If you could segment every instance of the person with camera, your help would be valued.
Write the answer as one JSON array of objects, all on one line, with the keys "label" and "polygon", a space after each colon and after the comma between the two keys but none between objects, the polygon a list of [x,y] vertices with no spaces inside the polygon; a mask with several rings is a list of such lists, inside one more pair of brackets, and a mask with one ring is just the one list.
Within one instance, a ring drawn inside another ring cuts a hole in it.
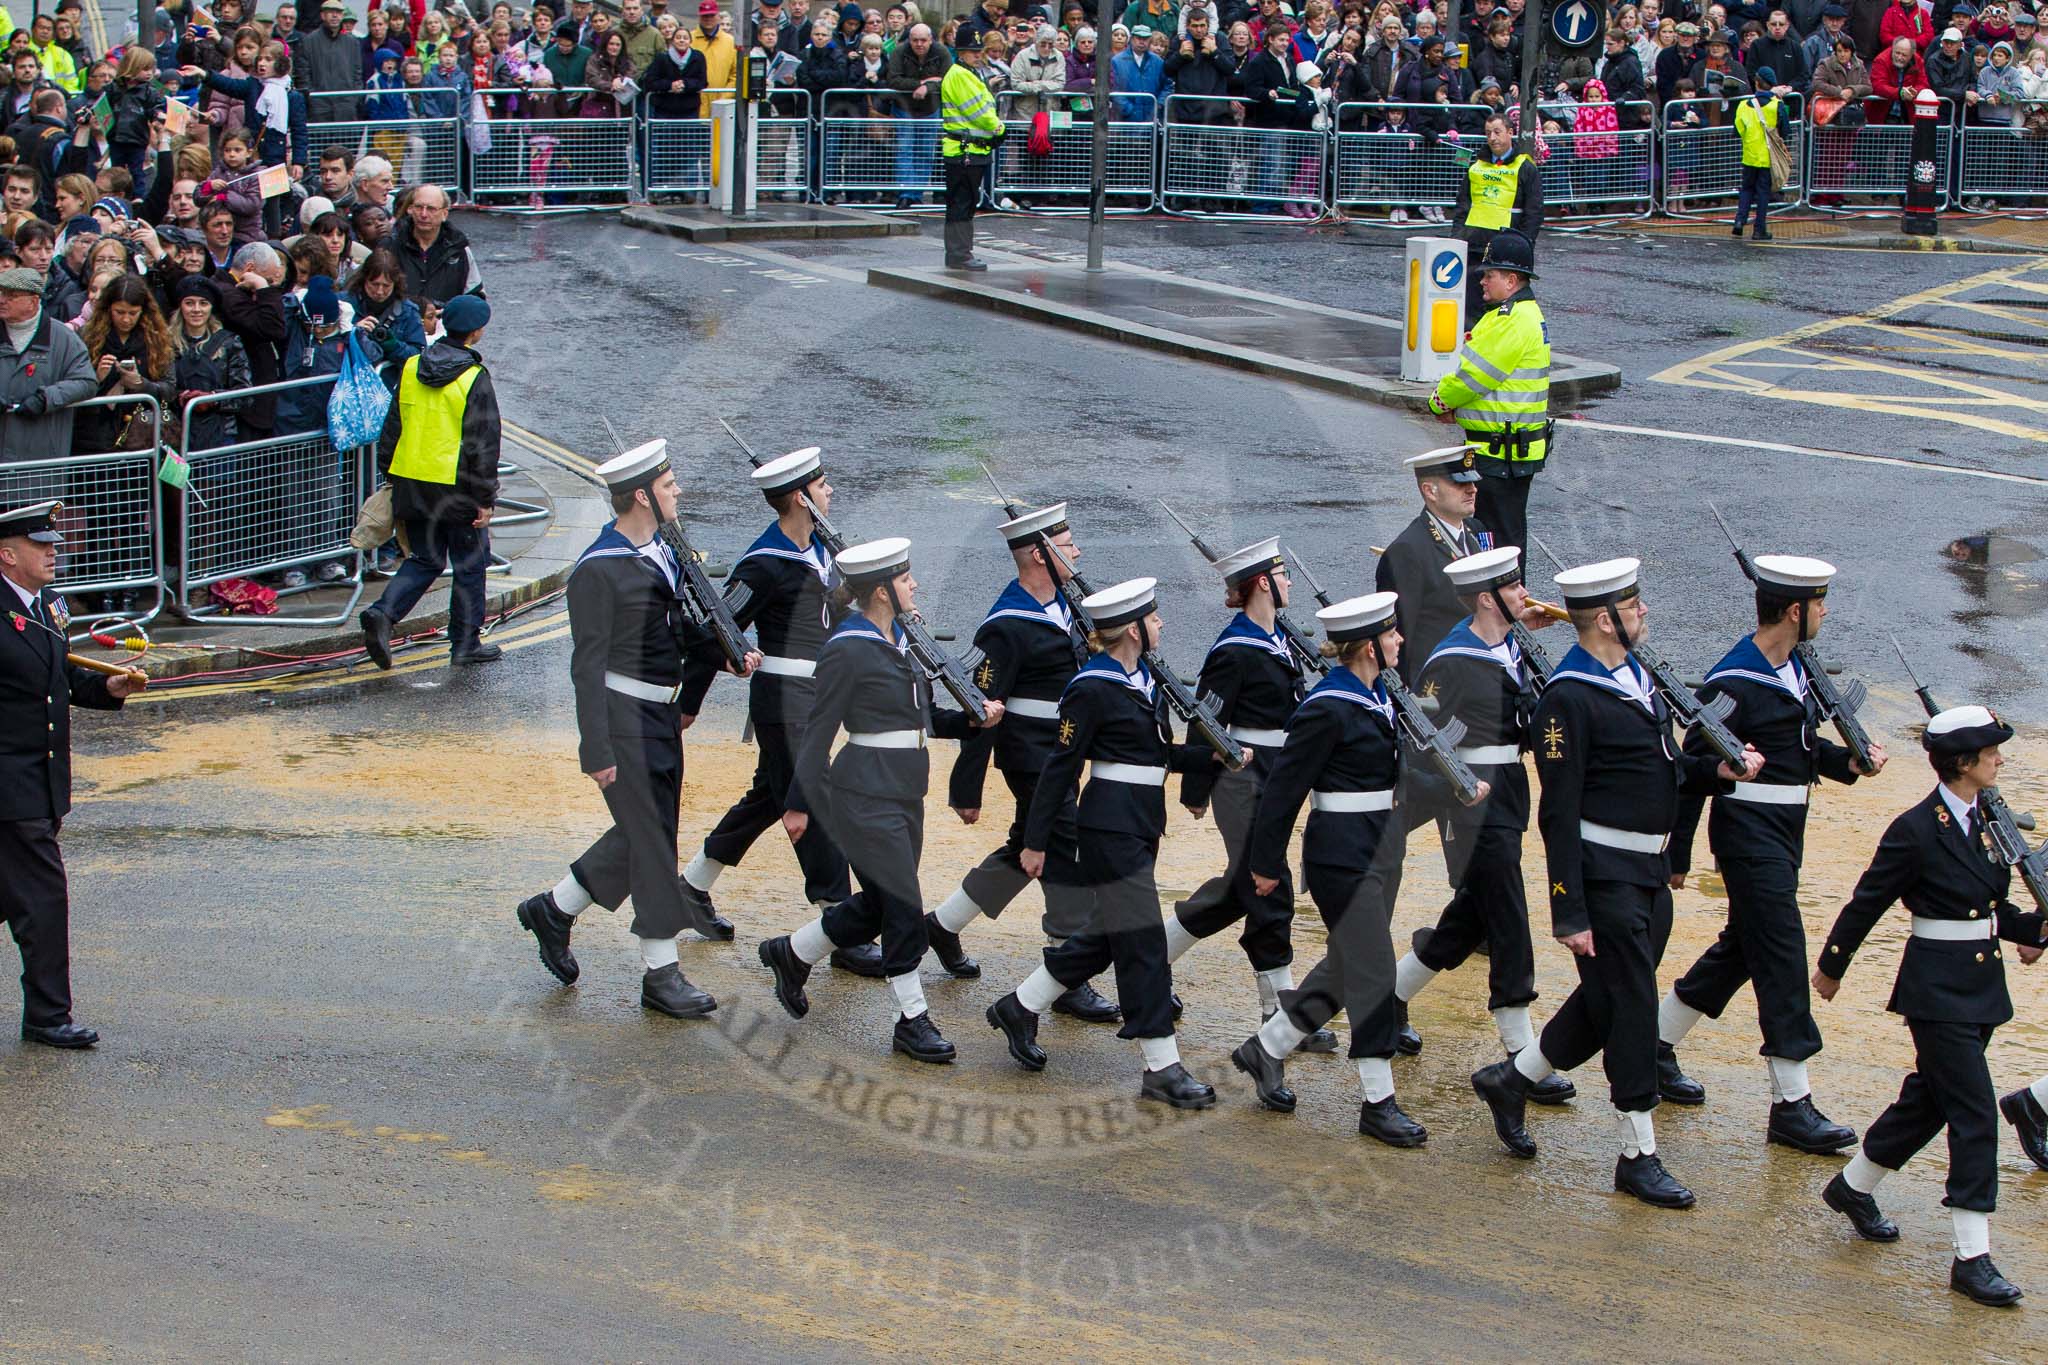
[{"label": "person with camera", "polygon": [[[96,382],[96,397],[149,395],[160,409],[174,400],[174,349],[170,331],[151,291],[141,277],[129,273],[112,279],[95,297],[91,316],[81,333]],[[72,440],[75,454],[100,454],[130,447],[131,429],[139,423],[144,434],[154,436],[151,424],[161,420],[141,404],[128,403],[89,408],[80,414]]]},{"label": "person with camera", "polygon": [[[426,349],[425,335],[419,307],[406,297],[403,268],[395,253],[385,247],[370,253],[356,273],[345,297],[354,310],[355,324],[381,368],[399,366]],[[386,383],[396,384],[396,370],[386,369]]]}]

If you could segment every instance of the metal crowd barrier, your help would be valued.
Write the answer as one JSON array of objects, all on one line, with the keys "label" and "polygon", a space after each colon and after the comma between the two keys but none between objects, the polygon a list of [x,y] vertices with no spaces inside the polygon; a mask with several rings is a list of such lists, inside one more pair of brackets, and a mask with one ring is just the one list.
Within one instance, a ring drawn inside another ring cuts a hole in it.
[{"label": "metal crowd barrier", "polygon": [[790,86],[776,86],[755,121],[754,184],[760,193],[810,194],[813,172],[812,103],[810,91]]},{"label": "metal crowd barrier", "polygon": [[[71,406],[68,411],[80,415],[92,410],[109,410],[150,425],[150,441],[145,449],[36,460],[0,460],[0,507],[15,507],[55,498],[64,505],[57,524],[67,540],[60,550],[55,590],[65,596],[75,628],[71,636],[78,639],[92,623],[120,620],[144,623],[163,611],[167,596],[159,532],[157,462],[163,412],[148,394],[98,397]],[[142,599],[127,607],[120,600],[132,594]],[[103,596],[115,598],[111,606],[97,600]]]},{"label": "metal crowd barrier", "polygon": [[1316,218],[1328,211],[1324,182],[1330,145],[1329,133],[1310,129],[1239,127],[1231,106],[1245,103],[1228,97],[1172,95],[1168,99],[1162,159],[1161,201],[1168,210],[1188,211],[1206,200],[1231,205],[1230,213],[1249,216],[1275,216],[1293,206]]},{"label": "metal crowd barrier", "polygon": [[[780,86],[755,120],[755,189],[762,193],[809,192],[811,187],[812,124],[810,91]],[[642,186],[645,194],[706,193],[713,188],[713,121],[709,119],[661,119],[646,118],[642,138]],[[795,104],[800,111],[794,114],[766,114],[776,104]],[[723,96],[734,93],[729,89],[713,89],[706,93]]]},{"label": "metal crowd barrier", "polygon": [[[399,184],[434,183],[452,195],[463,187],[461,119],[456,111],[460,96],[453,90],[374,91],[369,98],[399,96],[406,99],[410,115],[403,119],[363,119],[359,115],[365,97],[324,92],[308,95],[310,108],[320,110],[327,116],[308,124],[309,154],[316,158],[330,147],[343,147],[355,157],[373,153],[391,162]],[[346,110],[337,102],[344,99],[350,101]]]},{"label": "metal crowd barrier", "polygon": [[[323,400],[321,428],[310,432],[267,437],[199,450],[191,449],[192,413],[201,408],[314,387],[331,390],[335,376],[320,376],[192,397],[184,406],[178,446],[190,466],[190,490],[178,500],[183,531],[174,580],[188,611],[220,624],[326,627],[349,623],[364,591],[362,555],[348,541],[361,506],[371,490],[374,446],[338,452],[327,435]],[[314,566],[331,561],[348,563],[352,593],[346,606],[336,613],[309,617],[212,615],[209,608],[192,608],[189,595],[221,581]]]},{"label": "metal crowd barrier", "polygon": [[1572,132],[1544,134],[1543,141],[1548,153],[1542,163],[1544,200],[1548,210],[1561,216],[1648,217],[1656,207],[1654,109],[1648,102],[1630,102],[1615,108],[1638,111],[1643,126],[1610,132]]},{"label": "metal crowd barrier", "polygon": [[880,101],[881,108],[904,108],[907,97],[903,92],[855,87],[827,90],[821,128],[820,194],[881,195],[899,199],[943,192],[944,180],[939,154],[941,120],[938,114],[917,118],[906,113],[849,116],[830,113],[836,103],[852,99]]},{"label": "metal crowd barrier", "polygon": [[2024,128],[2025,108],[2020,109],[2009,127],[1985,125],[1961,129],[1960,194],[1967,199],[1985,198],[2003,201],[2016,199],[2035,200],[2048,199],[2048,132],[2030,132]]},{"label": "metal crowd barrier", "polygon": [[[636,121],[632,118],[526,118],[516,115],[472,122],[466,130],[470,196],[477,201],[524,198],[533,210],[630,201],[634,195],[633,150]],[[477,92],[487,97],[522,96],[529,99],[594,94],[587,86],[545,91],[493,88]],[[565,197],[575,196],[574,206]]]},{"label": "metal crowd barrier", "polygon": [[[1087,196],[1092,192],[1093,115],[1065,109],[1050,110],[1051,154],[1033,155],[1028,148],[1033,118],[1013,116],[1009,107],[1022,95],[1006,90],[997,97],[1008,133],[995,158],[994,186],[996,195]],[[1112,99],[1105,158],[1106,194],[1112,198],[1137,199],[1142,202],[1118,206],[1122,212],[1150,209],[1157,191],[1159,168],[1158,100],[1153,95],[1130,93]],[[1039,100],[1071,102],[1088,98],[1077,94],[1049,93],[1028,96]]]},{"label": "metal crowd barrier", "polygon": [[[1911,169],[1912,125],[1904,123],[1869,124],[1856,128],[1842,128],[1832,124],[1810,129],[1808,137],[1809,196],[1895,196],[1904,192]],[[1943,129],[1936,137],[1936,173],[1937,207],[1947,206],[1953,129],[1949,122],[1953,105],[1947,99],[1941,100]],[[1818,205],[1824,209],[1838,206]]]},{"label": "metal crowd barrier", "polygon": [[[1332,202],[1340,206],[1368,206],[1393,208],[1452,207],[1472,155],[1468,135],[1446,136],[1444,130],[1462,116],[1468,125],[1492,112],[1488,106],[1390,103],[1348,103],[1338,106]],[[1403,124],[1390,126],[1388,111],[1399,110]]]},{"label": "metal crowd barrier", "polygon": [[[1668,213],[1679,214],[1684,203],[1705,199],[1734,198],[1739,194],[1741,177],[1741,142],[1733,123],[1732,105],[1716,98],[1669,101],[1665,107],[1662,146],[1661,201]],[[1776,193],[1775,203],[1788,206],[1798,203],[1806,192],[1808,138],[1802,134],[1803,100],[1797,95],[1781,97],[1781,130],[1793,159],[1793,176]],[[1672,109],[1683,112],[1696,108],[1700,115],[1699,127],[1673,126]],[[1727,115],[1719,126],[1708,126],[1709,109],[1727,109]],[[1904,184],[1902,177],[1890,186],[1891,192],[1901,192]]]}]

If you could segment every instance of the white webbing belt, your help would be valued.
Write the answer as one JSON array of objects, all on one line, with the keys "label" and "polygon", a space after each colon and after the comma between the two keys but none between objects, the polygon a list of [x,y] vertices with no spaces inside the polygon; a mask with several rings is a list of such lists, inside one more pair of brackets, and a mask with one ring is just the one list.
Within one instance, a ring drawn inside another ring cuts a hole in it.
[{"label": "white webbing belt", "polygon": [[1930,918],[1914,915],[1912,919],[1912,932],[1914,936],[1932,940],[1961,941],[1994,938],[1995,934],[1995,919],[1953,920]]},{"label": "white webbing belt", "polygon": [[1519,751],[1517,746],[1510,744],[1484,746],[1460,747],[1455,751],[1458,757],[1468,764],[1512,764],[1519,760]]},{"label": "white webbing belt", "polygon": [[1149,786],[1164,786],[1168,770],[1162,766],[1153,766],[1108,762],[1091,762],[1090,772],[1093,779]]},{"label": "white webbing belt", "polygon": [[681,685],[659,685],[646,682],[612,671],[604,673],[604,683],[607,689],[642,700],[666,704],[677,702],[682,689]]},{"label": "white webbing belt", "polygon": [[1583,841],[1628,851],[1650,854],[1662,853],[1668,845],[1669,835],[1622,830],[1582,819],[1580,823],[1580,834]]},{"label": "white webbing belt", "polygon": [[1747,782],[1736,782],[1731,792],[1726,794],[1732,799],[1759,804],[1788,805],[1808,805],[1809,788],[1803,785],[1767,784]]},{"label": "white webbing belt", "polygon": [[1309,796],[1312,810],[1336,813],[1356,813],[1389,811],[1393,808],[1394,794],[1393,789],[1346,791],[1312,791]]},{"label": "white webbing belt", "polygon": [[926,737],[922,730],[911,729],[864,733],[848,732],[846,736],[848,744],[879,749],[919,749],[925,747]]},{"label": "white webbing belt", "polygon": [[764,655],[757,666],[756,672],[771,675],[804,678],[814,678],[817,663],[813,660],[801,659]]},{"label": "white webbing belt", "polygon": [[1232,726],[1228,728],[1227,733],[1242,744],[1246,745],[1268,747],[1280,747],[1284,745],[1287,732],[1283,729],[1258,729]]},{"label": "white webbing belt", "polygon": [[1057,701],[1031,698],[1013,697],[1004,702],[1007,715],[1049,720],[1057,719],[1059,715],[1059,705]]}]

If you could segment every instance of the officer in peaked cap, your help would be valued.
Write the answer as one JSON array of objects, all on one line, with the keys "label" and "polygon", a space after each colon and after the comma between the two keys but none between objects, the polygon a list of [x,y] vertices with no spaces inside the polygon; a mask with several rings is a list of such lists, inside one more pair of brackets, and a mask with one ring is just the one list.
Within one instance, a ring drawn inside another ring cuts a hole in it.
[{"label": "officer in peaked cap", "polygon": [[1375,589],[1399,595],[1398,619],[1405,643],[1398,674],[1411,685],[1432,651],[1467,612],[1442,570],[1449,562],[1495,547],[1490,527],[1474,515],[1480,477],[1473,447],[1463,443],[1408,457],[1403,461],[1416,480],[1424,506],[1411,523],[1385,547],[1375,572]]}]

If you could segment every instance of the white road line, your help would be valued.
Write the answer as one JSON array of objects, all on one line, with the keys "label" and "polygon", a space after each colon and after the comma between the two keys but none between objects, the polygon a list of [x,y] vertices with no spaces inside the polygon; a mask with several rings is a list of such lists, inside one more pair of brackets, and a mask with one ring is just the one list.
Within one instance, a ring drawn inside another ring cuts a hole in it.
[{"label": "white road line", "polygon": [[2048,478],[1893,457],[1880,456],[1725,436],[1691,433],[1610,423],[1588,419],[1572,419],[1561,425],[1568,430],[1585,429],[1715,444],[1849,462],[1879,465],[2033,486],[2048,487]]}]

